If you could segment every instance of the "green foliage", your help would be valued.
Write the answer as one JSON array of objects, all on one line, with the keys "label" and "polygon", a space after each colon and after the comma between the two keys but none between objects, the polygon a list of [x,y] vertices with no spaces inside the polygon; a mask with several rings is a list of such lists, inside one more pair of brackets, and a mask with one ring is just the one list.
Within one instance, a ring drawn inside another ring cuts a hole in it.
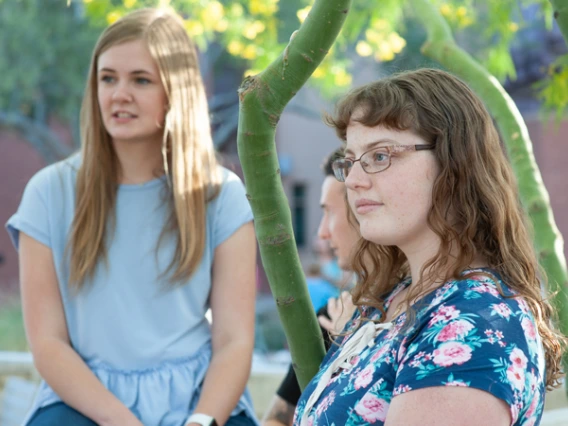
[{"label": "green foliage", "polygon": [[13,300],[9,301],[3,301],[0,307],[0,350],[7,351],[24,351],[28,350],[24,329],[21,305],[18,300]]},{"label": "green foliage", "polygon": [[[300,24],[310,11],[313,0],[209,0],[83,0],[86,4],[87,15],[98,25],[112,22],[133,8],[151,6],[170,6],[183,15],[189,32],[203,51],[211,43],[221,43],[231,55],[242,59],[249,65],[245,75],[257,74],[283,52],[291,34]],[[410,39],[415,39],[416,25],[408,25],[413,11],[406,6],[408,2],[397,0],[359,0],[354,2],[341,33],[329,54],[314,73],[310,81],[325,95],[330,96],[343,92],[351,85],[354,49],[358,55],[394,68],[400,64],[408,62],[408,55],[403,55]],[[501,81],[516,78],[515,68],[509,50],[517,31],[525,26],[520,8],[535,5],[540,8],[550,29],[552,21],[551,6],[549,0],[431,0],[449,23],[457,40]],[[418,57],[413,63],[420,64],[428,62],[424,57]],[[558,83],[553,79],[549,82],[554,89]],[[400,61],[395,60],[401,55],[406,56]]]},{"label": "green foliage", "polygon": [[76,116],[79,109],[89,57],[96,35],[80,15],[79,4],[68,8],[66,0],[20,0],[3,2],[0,11],[0,82],[0,109],[18,112],[41,120],[51,113],[70,119]]},{"label": "green foliage", "polygon": [[563,119],[563,114],[568,104],[568,55],[563,55],[550,65],[548,71],[549,78],[540,82],[535,85],[539,93],[539,97],[542,101],[545,114],[555,113],[557,121]]}]

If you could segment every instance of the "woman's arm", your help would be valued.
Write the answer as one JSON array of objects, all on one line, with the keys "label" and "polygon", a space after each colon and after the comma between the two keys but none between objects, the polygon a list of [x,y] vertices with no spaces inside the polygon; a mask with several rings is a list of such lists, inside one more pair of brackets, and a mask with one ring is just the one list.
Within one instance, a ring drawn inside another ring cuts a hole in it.
[{"label": "woman's arm", "polygon": [[252,354],[254,342],[255,301],[256,281],[255,274],[256,252],[256,242],[252,223],[247,223],[241,227],[230,237],[218,246],[215,251],[211,296],[212,326],[212,339],[213,353],[211,362],[205,378],[201,396],[195,411],[213,416],[220,426],[227,421],[243,392],[250,374]]},{"label": "woman's arm", "polygon": [[262,421],[262,426],[291,426],[293,423],[293,419],[296,406],[294,406],[278,395],[275,395]]},{"label": "woman's arm", "polygon": [[465,387],[445,387],[441,386],[414,390],[394,397],[388,411],[385,426],[477,426],[481,425],[502,426],[511,426],[511,416],[509,408],[505,402],[487,392],[473,388]]},{"label": "woman's arm", "polygon": [[110,392],[104,387],[71,346],[51,250],[46,246],[20,231],[19,243],[20,281],[24,320],[27,338],[33,355],[35,365],[41,376],[65,403],[102,426],[126,425],[131,426],[138,426],[142,425],[130,411]]}]

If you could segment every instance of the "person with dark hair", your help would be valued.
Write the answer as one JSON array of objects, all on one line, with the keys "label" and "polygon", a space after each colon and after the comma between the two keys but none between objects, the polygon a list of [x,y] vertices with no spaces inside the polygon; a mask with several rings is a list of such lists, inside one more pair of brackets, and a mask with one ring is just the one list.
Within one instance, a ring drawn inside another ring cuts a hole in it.
[{"label": "person with dark hair", "polygon": [[337,180],[346,184],[348,203],[358,222],[361,236],[352,262],[359,280],[352,294],[358,311],[338,346],[334,345],[323,359],[320,370],[304,390],[296,409],[294,424],[298,426],[329,424],[344,425],[405,425],[516,426],[540,424],[546,390],[559,385],[562,354],[566,341],[552,326],[553,309],[543,292],[539,268],[513,173],[490,115],[481,101],[466,84],[446,71],[422,69],[393,75],[351,91],[338,104],[336,113],[327,120],[346,143],[345,157],[332,163]]},{"label": "person with dark hair", "polygon": [[[349,218],[348,207],[345,201],[345,192],[344,185],[335,179],[332,168],[332,162],[343,156],[342,148],[336,150],[326,158],[322,166],[325,176],[321,192],[321,206],[323,214],[318,231],[318,237],[329,244],[338,261],[339,266],[345,271],[349,271],[352,258],[352,249],[360,238],[358,231]],[[296,405],[301,393],[293,367],[290,365],[288,372],[266,412],[263,421],[263,426],[273,426],[290,425],[293,420],[293,416]],[[317,312],[319,322],[322,328],[326,350],[331,346],[330,334],[335,335],[339,334],[353,313],[354,309],[349,292],[343,291],[339,298],[331,298],[325,306]]]}]

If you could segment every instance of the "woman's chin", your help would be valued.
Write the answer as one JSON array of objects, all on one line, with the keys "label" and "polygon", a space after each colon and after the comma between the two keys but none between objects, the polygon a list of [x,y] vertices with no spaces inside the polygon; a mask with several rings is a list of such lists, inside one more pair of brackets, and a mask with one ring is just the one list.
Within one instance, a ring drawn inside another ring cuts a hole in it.
[{"label": "woman's chin", "polygon": [[392,245],[392,241],[383,233],[379,232],[375,229],[365,231],[363,227],[361,229],[361,236],[366,240],[374,244],[381,245]]}]

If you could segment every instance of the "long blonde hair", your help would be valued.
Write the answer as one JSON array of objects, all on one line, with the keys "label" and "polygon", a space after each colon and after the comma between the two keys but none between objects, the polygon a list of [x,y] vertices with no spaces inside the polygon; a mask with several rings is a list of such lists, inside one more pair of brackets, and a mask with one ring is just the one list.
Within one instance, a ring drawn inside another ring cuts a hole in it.
[{"label": "long blonde hair", "polygon": [[169,201],[171,213],[162,233],[158,246],[166,234],[174,234],[177,240],[175,254],[164,274],[170,274],[170,282],[182,282],[190,277],[199,265],[204,251],[206,236],[206,204],[218,194],[221,179],[211,137],[207,101],[199,67],[197,50],[184,29],[182,20],[171,12],[155,9],[141,9],[127,15],[110,26],[101,34],[93,53],[81,113],[82,162],[77,174],[76,209],[68,247],[70,251],[70,285],[80,290],[87,279],[92,277],[99,261],[106,261],[108,234],[113,232],[115,221],[115,206],[120,166],[109,135],[104,127],[97,98],[97,62],[101,54],[111,47],[131,40],[144,40],[157,65],[168,100],[168,110],[165,117],[163,143],[164,167],[170,183]]},{"label": "long blonde hair", "polygon": [[[551,323],[553,308],[542,295],[540,270],[534,250],[527,220],[519,199],[516,180],[491,117],[482,103],[466,84],[447,72],[433,69],[422,69],[392,76],[366,85],[351,92],[339,102],[335,116],[327,116],[327,122],[336,129],[338,135],[345,141],[347,128],[354,119],[352,114],[357,111],[357,122],[369,127],[380,125],[397,130],[410,130],[435,146],[434,152],[441,170],[433,185],[432,206],[428,215],[429,225],[442,241],[437,254],[424,265],[416,285],[411,286],[404,300],[410,323],[415,317],[415,312],[408,308],[411,301],[418,300],[433,290],[429,278],[458,279],[477,256],[482,256],[501,277],[507,285],[527,301],[535,318],[545,349],[548,388],[558,385],[561,374],[561,358],[566,339],[555,331]],[[394,246],[381,246],[361,239],[352,267],[362,280],[354,295],[355,304],[374,306],[384,314],[384,298],[407,273],[407,259],[400,249]],[[456,247],[458,254],[456,258],[452,255]]]}]

